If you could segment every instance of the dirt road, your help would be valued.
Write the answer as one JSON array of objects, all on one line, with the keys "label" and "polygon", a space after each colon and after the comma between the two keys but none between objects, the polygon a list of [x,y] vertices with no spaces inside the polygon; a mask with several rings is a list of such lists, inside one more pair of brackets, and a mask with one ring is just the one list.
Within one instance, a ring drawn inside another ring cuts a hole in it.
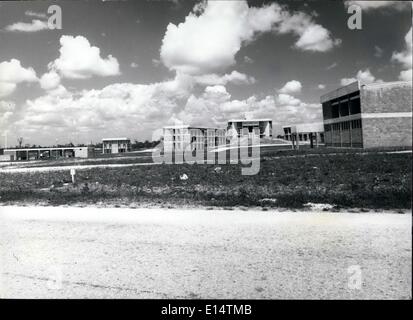
[{"label": "dirt road", "polygon": [[151,209],[112,209],[40,207],[0,207],[0,296],[10,298],[226,298],[305,299],[363,299],[370,298],[387,299],[411,299],[412,223],[410,214],[249,211]]}]

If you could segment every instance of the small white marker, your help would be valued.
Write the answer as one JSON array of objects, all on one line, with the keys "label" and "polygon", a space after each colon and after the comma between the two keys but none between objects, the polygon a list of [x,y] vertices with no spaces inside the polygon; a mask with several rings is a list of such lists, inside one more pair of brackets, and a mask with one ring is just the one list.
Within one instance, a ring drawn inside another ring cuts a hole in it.
[{"label": "small white marker", "polygon": [[73,185],[75,183],[75,179],[76,171],[73,167],[72,169],[71,167],[70,172],[72,180]]}]

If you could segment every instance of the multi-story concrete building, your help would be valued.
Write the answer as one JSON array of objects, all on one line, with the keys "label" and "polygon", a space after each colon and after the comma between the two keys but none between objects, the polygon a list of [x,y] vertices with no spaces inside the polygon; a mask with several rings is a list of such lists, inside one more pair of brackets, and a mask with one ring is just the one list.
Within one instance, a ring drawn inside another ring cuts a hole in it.
[{"label": "multi-story concrete building", "polygon": [[197,127],[186,125],[180,125],[176,126],[167,126],[163,128],[163,134],[164,152],[181,151],[186,151],[190,144],[192,151],[199,150],[206,150],[214,148],[218,146],[226,144],[226,133],[225,129],[201,127]]},{"label": "multi-story concrete building", "polygon": [[322,104],[325,142],[325,146],[340,147],[364,148],[412,146],[412,81],[403,81],[383,83],[363,84],[357,81],[321,96],[320,100]]},{"label": "multi-story concrete building", "polygon": [[47,159],[70,158],[70,157],[83,158],[89,158],[94,157],[94,147],[42,147],[40,148],[26,148],[4,149],[4,154],[1,159],[3,160],[12,161],[28,160]]},{"label": "multi-story concrete building", "polygon": [[310,137],[314,138],[313,139],[313,143],[316,145],[324,144],[324,126],[322,122],[317,122],[313,123],[309,123],[283,126],[284,135],[284,139],[288,141],[293,141],[294,138],[300,144],[310,144]]},{"label": "multi-story concrete building", "polygon": [[106,139],[102,139],[102,153],[105,154],[113,154],[129,152],[130,150],[130,139],[128,138],[104,138]]},{"label": "multi-story concrete building", "polygon": [[228,121],[227,128],[228,134],[239,137],[249,136],[253,135],[258,136],[261,138],[268,137],[266,138],[272,137],[272,119],[232,119]]}]

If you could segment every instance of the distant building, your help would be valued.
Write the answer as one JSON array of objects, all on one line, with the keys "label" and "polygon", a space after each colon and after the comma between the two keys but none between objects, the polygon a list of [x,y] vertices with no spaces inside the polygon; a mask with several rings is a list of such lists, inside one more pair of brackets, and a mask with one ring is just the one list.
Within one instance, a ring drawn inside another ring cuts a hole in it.
[{"label": "distant building", "polygon": [[357,81],[321,96],[320,100],[322,104],[324,125],[325,145],[332,147],[342,147],[362,148],[412,146],[412,81],[403,81],[383,83],[363,84]]},{"label": "distant building", "polygon": [[313,138],[313,142],[315,145],[324,144],[324,127],[322,122],[316,123],[311,123],[291,125],[287,126],[283,126],[284,135],[284,139],[288,141],[292,141],[295,136],[299,143],[300,144],[310,144],[310,136],[314,137]]},{"label": "distant building", "polygon": [[258,136],[261,138],[267,137],[272,137],[272,119],[232,119],[228,120],[227,129],[229,134],[237,135],[238,137],[249,136],[253,135]]},{"label": "distant building", "polygon": [[192,151],[199,150],[206,150],[214,148],[218,146],[226,144],[226,130],[217,128],[200,127],[185,125],[180,125],[176,126],[167,126],[163,128],[164,152],[181,151],[186,151],[188,146],[191,145]]},{"label": "distant building", "polygon": [[49,148],[45,147],[39,148],[26,148],[4,149],[4,154],[1,158],[1,160],[6,161],[23,161],[28,160],[49,159],[68,158],[72,157],[81,158],[87,158],[94,157],[94,147],[53,147]]},{"label": "distant building", "polygon": [[103,139],[102,140],[102,153],[105,154],[113,154],[129,152],[130,150],[130,139],[128,138],[105,138]]}]

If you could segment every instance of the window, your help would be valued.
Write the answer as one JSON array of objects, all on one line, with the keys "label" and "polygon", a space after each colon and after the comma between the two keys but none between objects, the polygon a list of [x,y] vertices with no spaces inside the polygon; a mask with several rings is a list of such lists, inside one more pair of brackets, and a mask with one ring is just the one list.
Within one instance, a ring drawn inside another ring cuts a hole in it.
[{"label": "window", "polygon": [[349,115],[349,109],[348,102],[347,100],[343,100],[341,101],[340,102],[340,108],[339,106],[340,113],[340,117],[346,116]]},{"label": "window", "polygon": [[329,101],[322,103],[323,118],[326,119],[331,119],[332,117],[331,106],[331,102]]},{"label": "window", "polygon": [[331,126],[329,125],[324,125],[324,131],[328,132],[331,131]]},{"label": "window", "polygon": [[361,128],[361,119],[356,119],[358,120],[353,120],[352,123],[352,127],[353,129],[360,128]]},{"label": "window", "polygon": [[338,102],[334,102],[336,103],[332,103],[331,108],[332,118],[338,118],[339,116],[339,106]]},{"label": "window", "polygon": [[360,98],[358,97],[355,98],[350,100],[350,114],[357,114],[361,112],[360,103]]}]

